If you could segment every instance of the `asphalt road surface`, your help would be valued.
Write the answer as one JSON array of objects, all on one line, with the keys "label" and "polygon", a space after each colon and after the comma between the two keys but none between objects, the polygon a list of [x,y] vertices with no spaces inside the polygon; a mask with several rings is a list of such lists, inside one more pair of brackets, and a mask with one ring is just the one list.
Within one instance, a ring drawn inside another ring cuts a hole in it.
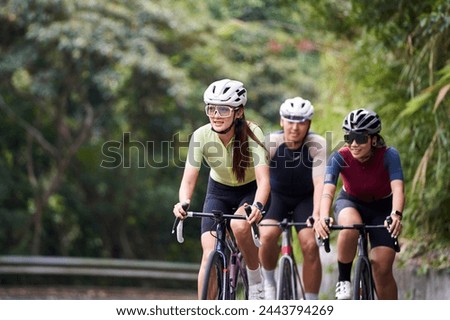
[{"label": "asphalt road surface", "polygon": [[60,299],[73,300],[83,299],[92,300],[98,299],[103,300],[188,300],[193,300],[197,299],[196,292],[184,290],[171,290],[156,288],[155,289],[147,288],[93,287],[16,287],[0,287],[0,299],[6,299],[19,300],[23,299],[28,300],[34,299],[43,300],[56,300]]}]

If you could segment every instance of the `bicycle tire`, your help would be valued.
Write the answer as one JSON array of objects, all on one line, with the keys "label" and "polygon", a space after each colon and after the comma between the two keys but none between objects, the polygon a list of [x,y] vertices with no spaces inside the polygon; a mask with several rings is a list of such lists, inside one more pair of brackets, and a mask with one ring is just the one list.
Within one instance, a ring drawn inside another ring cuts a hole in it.
[{"label": "bicycle tire", "polygon": [[367,257],[358,257],[355,268],[354,290],[353,295],[354,300],[374,300],[374,287],[371,268],[371,265]]},{"label": "bicycle tire", "polygon": [[[241,254],[231,257],[232,261],[230,267],[230,300],[248,300],[248,290],[249,290],[247,273],[244,260]],[[233,259],[237,259],[234,262]]]},{"label": "bicycle tire", "polygon": [[207,262],[204,277],[202,289],[201,300],[225,300],[227,297],[224,296],[224,292],[223,288],[224,284],[223,277],[223,271],[224,269],[223,260],[220,254],[216,250],[210,254]]},{"label": "bicycle tire", "polygon": [[295,292],[296,288],[293,279],[293,273],[292,262],[288,259],[282,257],[279,264],[279,274],[277,288],[277,300],[292,300],[296,299]]},{"label": "bicycle tire", "polygon": [[294,273],[296,286],[294,290],[295,296],[294,300],[295,299],[297,299],[306,300],[304,287],[303,284],[301,276],[297,266],[295,263],[295,260],[293,260],[294,265]]}]

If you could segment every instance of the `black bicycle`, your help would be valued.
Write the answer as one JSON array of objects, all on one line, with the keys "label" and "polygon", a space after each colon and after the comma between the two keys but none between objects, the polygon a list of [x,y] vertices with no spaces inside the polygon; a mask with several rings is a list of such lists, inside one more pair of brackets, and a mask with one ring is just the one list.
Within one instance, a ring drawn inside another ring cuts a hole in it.
[{"label": "black bicycle", "polygon": [[[187,217],[201,218],[205,217],[214,219],[215,223],[215,235],[216,241],[214,250],[210,255],[206,266],[203,285],[201,295],[202,300],[210,299],[217,300],[244,300],[248,299],[248,291],[249,287],[245,263],[241,253],[236,243],[236,240],[228,221],[232,219],[236,219],[247,220],[246,216],[233,214],[224,214],[222,211],[214,211],[210,213],[187,211]],[[183,233],[183,220],[176,218],[172,229],[172,233],[177,232],[177,239],[180,243],[184,242]],[[252,233],[254,242],[256,246],[260,247],[259,235],[257,227],[252,224]],[[251,205],[245,208],[247,215],[251,214]],[[183,205],[185,211],[188,205]]]},{"label": "black bicycle", "polygon": [[[329,226],[330,230],[354,229],[359,231],[357,250],[357,257],[354,271],[353,298],[355,300],[374,300],[376,297],[376,290],[373,279],[371,262],[369,258],[367,229],[381,229],[379,228],[387,229],[384,225],[353,224],[348,226],[340,225],[333,225]],[[397,237],[393,239],[394,248],[396,252],[400,252],[400,248]],[[330,252],[329,238],[323,240],[324,247],[326,252]],[[392,223],[392,219],[389,215],[386,220],[389,225]],[[329,225],[329,220],[325,222]]]},{"label": "black bicycle", "polygon": [[309,222],[292,222],[292,216],[293,212],[289,212],[289,218],[284,218],[281,222],[275,223],[260,223],[259,226],[276,226],[282,229],[281,238],[280,256],[277,263],[278,267],[277,289],[276,300],[292,300],[305,299],[305,295],[303,283],[298,268],[292,244],[293,239],[292,232],[292,227],[299,226],[311,228],[314,223],[314,219],[311,217],[307,218]]}]

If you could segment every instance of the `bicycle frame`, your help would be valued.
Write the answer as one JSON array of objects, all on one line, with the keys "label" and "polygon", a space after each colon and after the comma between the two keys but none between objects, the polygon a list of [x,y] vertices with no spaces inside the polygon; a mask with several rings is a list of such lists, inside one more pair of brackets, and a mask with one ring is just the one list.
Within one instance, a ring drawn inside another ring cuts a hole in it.
[{"label": "bicycle frame", "polygon": [[292,233],[291,228],[294,226],[298,226],[311,227],[306,223],[292,222],[291,218],[284,218],[281,222],[275,223],[260,223],[259,226],[277,226],[282,229],[281,236],[281,241],[280,256],[278,262],[277,300],[295,300],[299,299],[299,288],[300,290],[300,298],[305,299],[303,283],[301,278],[295,258],[292,245]]},{"label": "bicycle frame", "polygon": [[[242,215],[225,214],[219,211],[215,211],[208,213],[188,211],[187,217],[205,218],[205,217],[214,219],[216,221],[215,236],[216,240],[214,249],[209,258],[208,266],[215,264],[220,264],[220,268],[217,268],[217,278],[221,283],[217,285],[220,291],[217,296],[221,300],[225,300],[236,299],[237,289],[239,282],[239,273],[241,276],[244,288],[244,295],[247,299],[248,291],[248,284],[245,266],[244,267],[242,256],[236,244],[236,240],[230,226],[226,222],[231,219],[236,219],[247,220],[246,216]],[[184,242],[183,233],[183,220],[176,218],[173,226],[172,233],[177,232],[177,239],[180,243]],[[204,289],[203,287],[202,298],[207,298],[209,288],[208,285],[210,277],[210,268],[208,268],[205,278]],[[257,233],[253,233],[253,239],[256,245],[260,245]],[[249,214],[250,206],[246,207],[246,213]]]},{"label": "bicycle frame", "polygon": [[[372,271],[372,267],[369,256],[367,230],[370,229],[386,229],[385,225],[376,225],[354,224],[349,226],[341,225],[335,225],[329,226],[330,230],[338,230],[351,229],[358,230],[357,254],[354,273],[354,299],[357,300],[363,299],[364,300],[375,300],[376,288],[374,282]],[[393,245],[396,252],[400,252],[400,247],[397,238],[393,238]],[[329,238],[324,240],[325,251],[330,253]],[[392,223],[392,219],[389,215],[386,219],[389,225]]]}]

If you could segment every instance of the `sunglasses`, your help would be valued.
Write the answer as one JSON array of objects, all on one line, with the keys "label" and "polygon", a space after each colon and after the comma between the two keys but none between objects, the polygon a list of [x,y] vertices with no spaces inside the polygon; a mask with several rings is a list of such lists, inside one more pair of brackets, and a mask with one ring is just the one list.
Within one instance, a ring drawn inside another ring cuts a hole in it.
[{"label": "sunglasses", "polygon": [[286,115],[282,115],[282,118],[290,122],[298,123],[302,123],[310,119],[300,116]]},{"label": "sunglasses", "polygon": [[205,108],[205,112],[208,117],[211,117],[216,116],[216,112],[218,117],[225,118],[231,116],[233,111],[237,110],[237,108],[233,108],[228,106],[218,105],[206,105]]},{"label": "sunglasses", "polygon": [[345,134],[344,136],[344,140],[347,144],[351,144],[354,140],[357,144],[363,144],[367,143],[369,139],[369,135],[365,134],[355,133],[351,133],[349,134]]}]

